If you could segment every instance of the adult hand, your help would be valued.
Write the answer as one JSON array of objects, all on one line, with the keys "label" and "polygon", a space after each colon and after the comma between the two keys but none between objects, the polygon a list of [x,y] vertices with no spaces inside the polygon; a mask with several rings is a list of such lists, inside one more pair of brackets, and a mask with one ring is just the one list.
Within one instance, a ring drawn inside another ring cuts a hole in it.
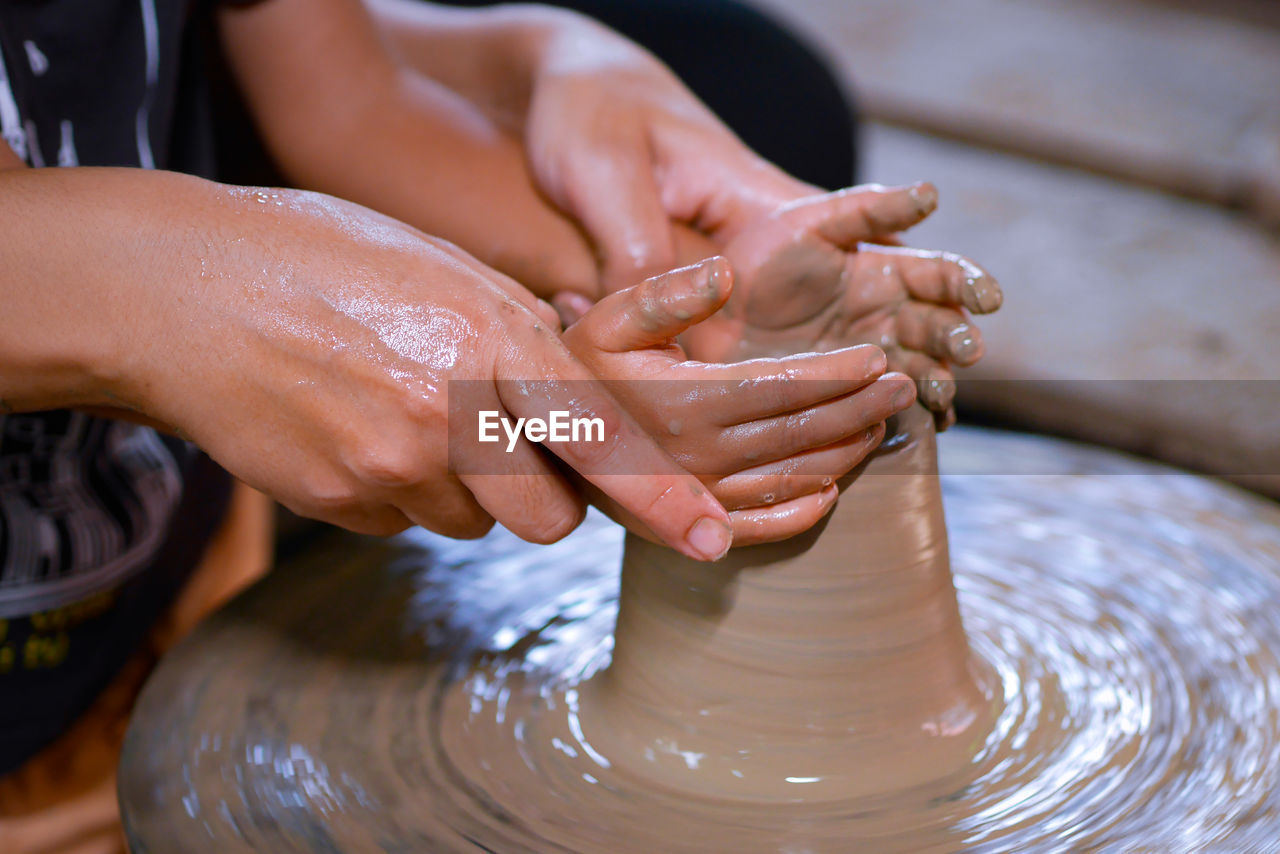
[{"label": "adult hand", "polygon": [[563,333],[569,348],[598,376],[608,381],[609,390],[684,468],[697,474],[730,512],[736,545],[784,539],[813,526],[833,505],[838,493],[834,481],[855,467],[883,439],[885,419],[910,405],[915,398],[913,383],[902,374],[885,374],[885,356],[877,347],[862,345],[820,354],[811,353],[712,365],[687,359],[675,337],[715,314],[730,297],[733,276],[725,258],[714,258],[666,273],[605,298]]},{"label": "adult hand", "polygon": [[[554,313],[516,284],[452,246],[354,205],[311,193],[228,188],[174,175],[150,177],[128,170],[94,172],[104,222],[120,223],[138,236],[99,258],[118,280],[110,305],[143,306],[116,341],[109,397],[84,402],[128,407],[187,435],[235,475],[301,513],[361,531],[389,533],[413,523],[454,536],[479,536],[495,518],[525,539],[546,543],[568,533],[581,520],[585,502],[542,450],[522,438],[514,447],[467,444],[452,470],[449,457],[450,384],[468,380],[469,401],[513,417],[547,417],[551,409],[604,419],[604,440],[547,444],[552,452],[648,527],[658,538],[693,558],[716,559],[730,544],[729,516],[710,494],[652,441],[560,341]],[[475,429],[475,412],[455,429]]]},{"label": "adult hand", "polygon": [[791,178],[752,152],[655,57],[617,33],[584,18],[564,18],[541,48],[529,82],[530,95],[522,131],[533,175],[542,190],[586,231],[599,253],[605,292],[617,290],[678,265],[673,223],[691,223],[706,233],[725,232],[790,200],[817,192],[815,188]]}]

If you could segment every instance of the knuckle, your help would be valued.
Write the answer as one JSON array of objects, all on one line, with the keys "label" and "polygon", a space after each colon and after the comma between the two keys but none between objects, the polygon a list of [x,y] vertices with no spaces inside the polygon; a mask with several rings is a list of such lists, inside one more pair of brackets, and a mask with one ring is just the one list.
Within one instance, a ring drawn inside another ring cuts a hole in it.
[{"label": "knuckle", "polygon": [[313,472],[304,477],[301,486],[304,497],[296,512],[302,515],[327,521],[332,521],[344,517],[361,503],[359,493],[349,481],[326,471],[321,473]]},{"label": "knuckle", "polygon": [[572,533],[581,523],[585,517],[585,508],[567,506],[548,513],[544,514],[527,539],[537,544],[546,545],[557,542]]},{"label": "knuckle", "polygon": [[396,489],[412,486],[420,482],[422,478],[422,471],[416,456],[405,447],[394,445],[376,445],[362,448],[353,462],[352,468],[361,481],[376,487]]},{"label": "knuckle", "polygon": [[797,447],[812,447],[823,439],[825,431],[822,421],[816,414],[809,412],[801,412],[788,415],[783,423],[783,434],[791,439],[788,444]]}]

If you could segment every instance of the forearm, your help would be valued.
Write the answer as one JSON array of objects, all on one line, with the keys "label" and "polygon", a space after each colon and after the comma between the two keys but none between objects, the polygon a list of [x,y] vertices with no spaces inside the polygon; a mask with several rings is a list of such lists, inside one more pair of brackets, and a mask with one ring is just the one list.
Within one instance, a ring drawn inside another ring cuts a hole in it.
[{"label": "forearm", "polygon": [[222,27],[232,64],[271,153],[293,184],[355,201],[457,244],[486,263],[510,275],[543,296],[565,289],[594,294],[598,282],[591,248],[576,227],[539,195],[530,177],[521,145],[467,99],[397,62],[384,48],[360,4],[332,4],[322,22],[286,41],[281,34],[301,11],[285,0],[224,13]]},{"label": "forearm", "polygon": [[165,314],[177,291],[162,292],[146,283],[170,281],[182,235],[169,212],[176,198],[196,186],[217,186],[196,179],[139,170],[78,168],[0,171],[0,301],[0,394],[7,412],[85,406],[125,406],[129,379],[140,380],[139,367],[152,343],[141,321]]},{"label": "forearm", "polygon": [[533,4],[510,4],[478,9],[465,9],[411,0],[364,0],[383,37],[406,64],[466,97],[507,127],[520,127],[526,114],[534,78],[549,52],[564,46],[565,40],[588,32],[597,34],[604,28],[584,16],[568,10]]},{"label": "forearm", "polygon": [[411,70],[402,70],[364,111],[364,121],[346,134],[336,134],[323,145],[299,145],[294,140],[280,139],[276,155],[295,184],[354,201],[404,221],[425,232],[445,238],[544,297],[566,290],[594,295],[599,284],[592,249],[577,227],[544,199],[535,188],[520,144],[459,96]]}]

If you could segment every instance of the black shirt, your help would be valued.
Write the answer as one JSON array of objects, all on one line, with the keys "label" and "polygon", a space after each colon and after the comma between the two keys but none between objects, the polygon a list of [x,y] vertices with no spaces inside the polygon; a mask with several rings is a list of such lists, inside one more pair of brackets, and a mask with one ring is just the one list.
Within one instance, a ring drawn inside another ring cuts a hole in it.
[{"label": "black shirt", "polygon": [[[66,411],[4,415],[0,420],[0,773],[11,770],[62,732],[94,699],[137,647],[198,560],[223,511],[229,491],[229,478],[193,448],[143,427]],[[0,5],[0,131],[11,148],[31,166],[117,166],[166,169],[212,177],[213,151],[203,67],[209,8],[187,0],[1,0]]]}]

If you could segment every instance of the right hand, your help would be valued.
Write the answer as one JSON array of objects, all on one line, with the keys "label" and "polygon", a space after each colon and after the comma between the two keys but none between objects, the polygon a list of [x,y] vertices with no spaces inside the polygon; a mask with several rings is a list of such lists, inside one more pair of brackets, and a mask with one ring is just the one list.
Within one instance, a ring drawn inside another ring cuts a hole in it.
[{"label": "right hand", "polygon": [[496,519],[524,539],[547,543],[565,535],[581,521],[585,502],[542,451],[524,440],[508,455],[504,443],[483,446],[487,459],[467,459],[464,474],[451,473],[448,456],[449,382],[460,379],[482,383],[485,407],[518,417],[545,416],[551,408],[605,418],[606,441],[546,445],[569,466],[583,468],[587,480],[641,520],[665,543],[696,559],[717,559],[730,544],[728,515],[718,502],[648,437],[559,340],[555,313],[514,282],[456,248],[388,218],[330,197],[290,191],[229,188],[191,180],[192,192],[167,196],[163,234],[147,278],[133,283],[137,323],[117,345],[121,361],[111,383],[112,401],[175,428],[235,475],[299,513],[363,532],[391,533],[414,523],[451,536],[481,536]]},{"label": "right hand", "polygon": [[[563,333],[569,348],[601,379],[634,417],[684,467],[698,476],[731,513],[735,546],[774,541],[797,535],[819,521],[834,505],[838,493],[835,481],[859,464],[883,439],[886,419],[915,401],[915,386],[906,375],[886,372],[886,354],[871,345],[725,364],[688,360],[676,337],[716,313],[729,299],[734,280],[727,260],[717,257],[652,278],[603,299]],[[615,514],[605,501],[601,507],[634,529],[624,514]]]}]

